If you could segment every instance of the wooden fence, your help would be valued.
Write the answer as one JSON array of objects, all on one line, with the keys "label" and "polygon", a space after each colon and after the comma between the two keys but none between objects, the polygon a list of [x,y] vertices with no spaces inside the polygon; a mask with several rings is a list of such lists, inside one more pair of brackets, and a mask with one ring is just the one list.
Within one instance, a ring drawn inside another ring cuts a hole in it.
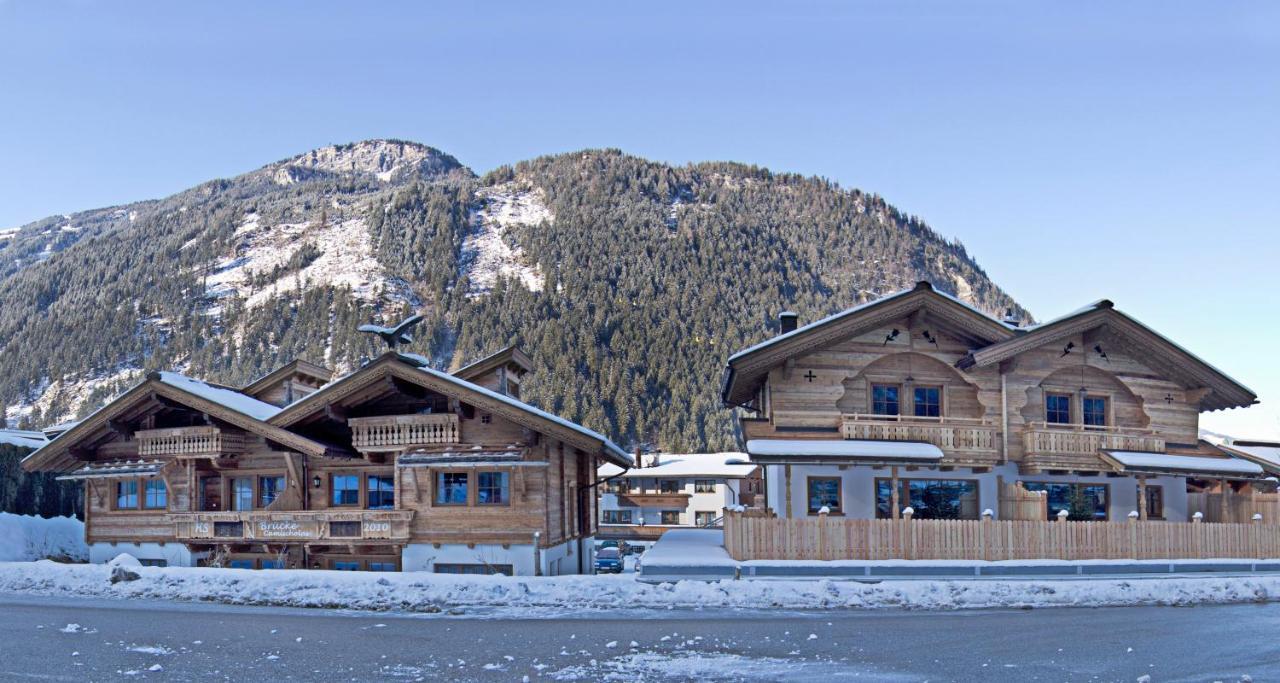
[{"label": "wooden fence", "polygon": [[1188,515],[1193,515],[1198,512],[1202,513],[1204,522],[1250,523],[1255,514],[1261,514],[1265,523],[1280,523],[1280,493],[1262,493],[1250,491],[1246,493],[1228,493],[1224,502],[1222,493],[1214,493],[1192,492],[1188,493]]},{"label": "wooden fence", "polygon": [[1003,520],[1017,520],[1044,521],[1048,519],[1048,502],[1047,493],[1040,491],[1028,491],[1021,481],[1012,483],[1000,482],[999,517]]},{"label": "wooden fence", "polygon": [[873,560],[896,559],[919,560],[1128,559],[1280,558],[1280,525],[1272,523],[1222,524],[1145,521],[1095,522],[1011,520],[971,520],[849,519],[825,516],[785,519],[760,511],[726,512],[724,520],[724,546],[734,560]]}]

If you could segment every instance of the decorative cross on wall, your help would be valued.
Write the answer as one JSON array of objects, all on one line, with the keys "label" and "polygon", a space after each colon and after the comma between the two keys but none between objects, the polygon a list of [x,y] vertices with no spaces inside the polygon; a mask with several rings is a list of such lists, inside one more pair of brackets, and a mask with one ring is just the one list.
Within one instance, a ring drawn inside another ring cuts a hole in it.
[{"label": "decorative cross on wall", "polygon": [[806,381],[812,382],[817,376],[810,369],[804,376],[808,380]]},{"label": "decorative cross on wall", "polygon": [[1166,403],[1171,404],[1174,402],[1174,398],[1171,394],[1167,393],[1164,399]]}]

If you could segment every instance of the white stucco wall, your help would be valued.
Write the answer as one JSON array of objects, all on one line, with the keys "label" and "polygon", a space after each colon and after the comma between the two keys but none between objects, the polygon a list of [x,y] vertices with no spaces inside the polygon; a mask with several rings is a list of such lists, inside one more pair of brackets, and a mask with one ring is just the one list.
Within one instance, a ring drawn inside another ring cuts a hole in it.
[{"label": "white stucco wall", "polygon": [[204,557],[204,553],[193,553],[180,543],[169,543],[162,545],[155,543],[113,543],[100,542],[89,544],[89,562],[97,564],[106,563],[122,553],[126,553],[140,560],[163,560],[167,566],[190,567],[195,566],[198,559]]},{"label": "white stucco wall", "polygon": [[[1006,484],[1018,481],[1031,482],[1104,484],[1108,486],[1108,513],[1110,521],[1124,521],[1130,512],[1137,509],[1137,480],[1132,477],[1122,477],[1062,475],[1019,475],[1016,464],[1008,463],[985,473],[975,474],[966,467],[943,472],[931,467],[909,472],[899,468],[899,477],[903,479],[965,479],[978,481],[979,510],[990,508],[999,517],[998,482],[1001,477]],[[790,516],[807,516],[807,477],[840,477],[845,515],[852,518],[873,518],[875,514],[875,498],[874,479],[891,477],[890,469],[852,466],[841,469],[835,465],[792,465],[790,483],[792,496]],[[1185,479],[1180,477],[1147,477],[1147,486],[1162,486],[1165,519],[1171,521],[1188,521]],[[788,516],[785,510],[784,465],[771,465],[766,468],[767,505],[781,516]]]},{"label": "white stucco wall", "polygon": [[[741,480],[709,477],[662,477],[662,479],[674,479],[680,482],[678,493],[686,494],[690,496],[685,507],[681,511],[679,525],[695,525],[696,512],[712,512],[716,518],[721,516],[725,507],[736,503]],[[661,525],[661,511],[673,508],[647,506],[643,507],[623,506],[619,504],[618,495],[613,493],[602,493],[599,507],[601,511],[624,509],[632,510],[633,523],[638,524],[642,516],[645,525]],[[696,492],[695,481],[709,479],[715,482],[714,492]],[[656,490],[658,478],[636,478],[643,491]]]},{"label": "white stucco wall", "polygon": [[[477,544],[473,549],[464,544],[441,544],[439,549],[432,544],[409,544],[404,549],[401,560],[403,572],[415,571],[434,572],[434,563],[451,564],[478,564],[511,565],[516,576],[535,576],[535,552],[533,544],[512,544],[505,548],[499,544]],[[544,549],[538,554],[543,576],[578,573],[577,541],[571,541]],[[592,537],[581,541],[589,560],[594,541]],[[584,573],[591,573],[591,562],[584,559]]]}]

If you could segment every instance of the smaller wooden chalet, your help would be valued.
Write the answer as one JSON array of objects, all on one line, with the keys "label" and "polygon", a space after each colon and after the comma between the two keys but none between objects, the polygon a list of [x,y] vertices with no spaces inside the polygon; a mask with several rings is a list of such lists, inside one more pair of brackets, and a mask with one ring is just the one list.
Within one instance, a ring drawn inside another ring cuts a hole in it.
[{"label": "smaller wooden chalet", "polygon": [[589,553],[596,528],[596,471],[604,462],[629,468],[632,458],[604,436],[517,400],[520,381],[531,369],[530,360],[516,349],[507,349],[451,374],[431,369],[420,356],[389,352],[336,381],[328,369],[297,360],[238,390],[168,372],[156,373],[24,459],[27,471],[54,471],[86,483],[86,536],[94,563],[126,552],[149,564],[456,573],[555,574],[590,571]]},{"label": "smaller wooden chalet", "polygon": [[1144,519],[1186,520],[1196,512],[1205,512],[1205,520],[1230,518],[1231,501],[1268,493],[1261,461],[1198,439],[1199,413],[1252,405],[1257,399],[1251,390],[1104,300],[1039,326],[993,317],[924,283],[800,327],[791,313],[781,314],[778,335],[729,357],[721,390],[725,405],[746,410],[740,426],[751,461],[764,466],[768,507],[784,518],[826,514],[854,518],[898,518],[908,506],[916,518],[978,519],[985,509],[997,518],[1052,518],[1064,510],[1072,519],[1123,520],[1132,512]]}]

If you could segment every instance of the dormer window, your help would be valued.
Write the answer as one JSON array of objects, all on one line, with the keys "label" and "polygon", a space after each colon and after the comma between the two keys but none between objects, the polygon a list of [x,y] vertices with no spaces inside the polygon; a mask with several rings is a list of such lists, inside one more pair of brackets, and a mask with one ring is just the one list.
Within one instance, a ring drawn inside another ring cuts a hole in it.
[{"label": "dormer window", "polygon": [[872,384],[872,412],[876,415],[889,415],[896,416],[900,414],[899,391],[899,385],[879,384]]}]

